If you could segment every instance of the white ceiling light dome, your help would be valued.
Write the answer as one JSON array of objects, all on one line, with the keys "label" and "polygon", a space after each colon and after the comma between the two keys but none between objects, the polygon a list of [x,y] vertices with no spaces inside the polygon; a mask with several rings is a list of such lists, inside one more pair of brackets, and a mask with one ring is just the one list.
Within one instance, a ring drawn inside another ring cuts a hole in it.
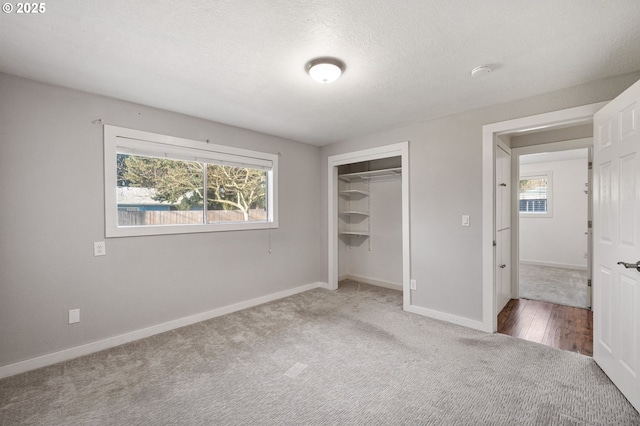
[{"label": "white ceiling light dome", "polygon": [[330,83],[338,79],[345,70],[345,63],[338,59],[329,57],[323,57],[314,59],[308,62],[306,66],[306,69],[309,75],[317,82],[325,84]]}]

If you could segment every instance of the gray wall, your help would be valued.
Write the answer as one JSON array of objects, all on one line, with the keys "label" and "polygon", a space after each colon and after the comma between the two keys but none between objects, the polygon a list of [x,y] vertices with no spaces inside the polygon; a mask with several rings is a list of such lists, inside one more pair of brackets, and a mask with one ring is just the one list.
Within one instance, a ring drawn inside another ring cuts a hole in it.
[{"label": "gray wall", "polygon": [[521,214],[519,220],[519,253],[521,262],[573,268],[586,268],[587,239],[588,197],[585,193],[585,185],[588,180],[588,161],[585,147],[585,158],[569,160],[544,162],[520,165],[520,172],[521,176],[538,172],[552,172],[551,182],[552,188],[552,215],[541,217]]},{"label": "gray wall", "polygon": [[[317,191],[320,185],[320,151],[317,147],[156,109],[0,74],[0,284],[0,366],[158,324],[321,280],[320,258],[321,218]],[[273,153],[281,152],[279,173],[279,229],[272,231],[273,252],[268,254],[269,230],[107,239],[105,257],[93,257],[93,241],[104,241],[103,147],[102,126],[91,123],[99,118],[110,124],[153,132]],[[81,323],[68,326],[68,309],[81,309]]]},{"label": "gray wall", "polygon": [[[328,156],[410,140],[410,182],[411,274],[417,281],[417,289],[412,296],[412,304],[422,307],[482,322],[482,125],[612,99],[640,78],[640,72],[504,104],[496,105],[438,119],[410,125],[324,147],[322,151],[322,180],[323,208],[326,212],[326,168]],[[323,279],[327,280],[327,236],[323,234]],[[469,214],[471,227],[461,227],[462,214]],[[327,215],[323,214],[323,230],[327,225]]]}]

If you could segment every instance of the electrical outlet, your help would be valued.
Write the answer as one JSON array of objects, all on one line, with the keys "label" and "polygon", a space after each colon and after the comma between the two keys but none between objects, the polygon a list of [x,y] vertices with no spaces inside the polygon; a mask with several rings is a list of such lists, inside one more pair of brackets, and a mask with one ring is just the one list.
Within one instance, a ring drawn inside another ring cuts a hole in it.
[{"label": "electrical outlet", "polygon": [[410,282],[410,289],[413,290],[417,290],[417,284],[415,279],[411,279]]},{"label": "electrical outlet", "polygon": [[106,245],[104,241],[100,241],[102,242],[94,242],[94,256],[105,256],[106,254]]},{"label": "electrical outlet", "polygon": [[80,310],[78,309],[72,309],[71,311],[70,309],[68,315],[69,313],[68,320],[69,324],[77,323],[80,322]]}]

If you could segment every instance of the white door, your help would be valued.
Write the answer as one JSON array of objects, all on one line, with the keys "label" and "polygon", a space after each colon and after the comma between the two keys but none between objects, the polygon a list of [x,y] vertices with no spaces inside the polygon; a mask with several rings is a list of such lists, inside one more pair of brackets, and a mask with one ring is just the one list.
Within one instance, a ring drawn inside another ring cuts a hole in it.
[{"label": "white door", "polygon": [[511,250],[510,248],[511,236],[511,159],[510,152],[499,145],[496,149],[496,251],[496,274],[496,296],[497,312],[501,311],[511,298]]},{"label": "white door", "polygon": [[639,81],[594,115],[594,159],[593,166],[594,188],[594,261],[593,265],[594,359],[636,409],[640,411],[640,271],[633,267],[627,268],[618,262],[637,263],[640,259],[640,129],[640,82]]}]

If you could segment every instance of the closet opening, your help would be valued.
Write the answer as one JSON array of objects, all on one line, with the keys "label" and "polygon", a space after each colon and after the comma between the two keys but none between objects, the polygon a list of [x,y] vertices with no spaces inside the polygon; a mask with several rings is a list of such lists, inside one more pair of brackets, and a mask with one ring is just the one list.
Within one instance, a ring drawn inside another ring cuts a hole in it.
[{"label": "closet opening", "polygon": [[402,171],[401,156],[390,157],[346,164],[338,166],[337,192],[338,196],[338,261],[339,287],[354,286],[358,289],[361,283],[402,291]]},{"label": "closet opening", "polygon": [[326,288],[337,291],[340,279],[356,278],[359,282],[401,290],[403,310],[411,310],[410,267],[409,190],[409,142],[399,143],[335,155],[328,157],[327,207],[328,215],[327,238],[328,254],[327,258],[328,276]]}]

